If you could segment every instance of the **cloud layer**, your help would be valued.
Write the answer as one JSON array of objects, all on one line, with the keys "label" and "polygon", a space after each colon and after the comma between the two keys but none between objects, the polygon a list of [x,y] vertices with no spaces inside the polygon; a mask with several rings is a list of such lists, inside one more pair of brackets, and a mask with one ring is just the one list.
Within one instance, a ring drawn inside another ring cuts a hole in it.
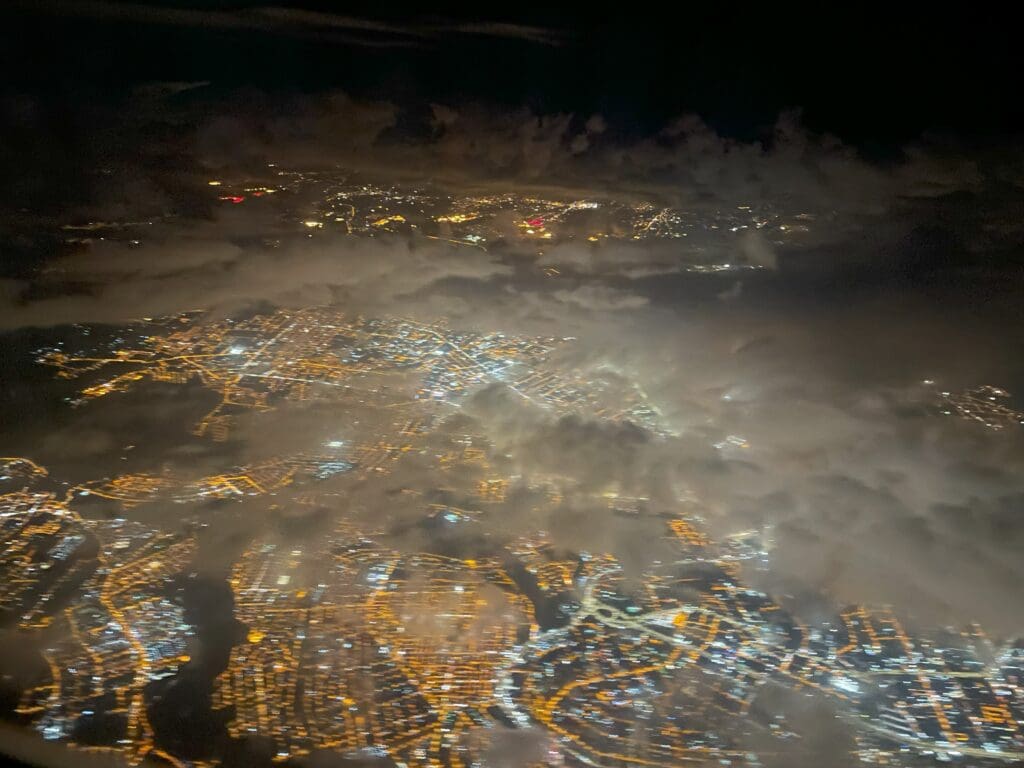
[{"label": "cloud layer", "polygon": [[[261,306],[339,305],[354,313],[447,319],[460,328],[578,337],[567,364],[593,381],[629,380],[644,391],[672,429],[659,435],[641,425],[557,414],[530,404],[500,386],[478,392],[465,403],[459,430],[481,436],[493,460],[521,480],[500,514],[479,523],[484,533],[502,541],[543,527],[561,547],[614,552],[634,574],[659,557],[657,517],[614,518],[591,507],[591,495],[608,490],[648,499],[654,512],[695,497],[713,528],[722,534],[753,525],[771,527],[776,543],[770,586],[785,593],[823,592],[835,600],[890,603],[934,623],[978,621],[1006,635],[1022,632],[1019,506],[1024,498],[1024,437],[936,416],[920,380],[937,379],[945,387],[1024,384],[1024,370],[1011,353],[1023,339],[1019,304],[1024,166],[1018,152],[976,151],[927,137],[885,163],[869,161],[837,138],[808,132],[795,112],[783,114],[762,141],[745,143],[721,136],[698,118],[686,115],[646,139],[626,141],[600,116],[497,114],[481,108],[434,105],[412,117],[391,104],[358,102],[342,94],[281,105],[252,93],[215,112],[194,96],[201,88],[140,92],[131,107],[136,127],[118,126],[126,151],[105,165],[109,184],[90,186],[75,205],[45,212],[50,224],[116,217],[148,221],[138,242],[96,239],[83,249],[42,256],[36,269],[6,273],[0,292],[0,328],[10,331],[75,323],[110,323],[201,308],[220,315]],[[366,237],[294,231],[275,202],[261,209],[196,203],[207,178],[265,170],[269,161],[284,167],[347,167],[384,179],[426,179],[450,189],[637,201],[681,208],[706,223],[724,211],[749,206],[803,229],[794,238],[761,228],[727,235],[706,226],[686,241],[572,240],[543,249],[509,242],[487,251],[412,236]],[[393,502],[402,489],[432,482],[428,462],[411,458],[379,489],[350,489],[353,509],[388,510],[388,521],[409,530],[423,510]],[[55,462],[67,437],[103,456],[126,442],[123,425],[114,421],[34,437]],[[268,435],[288,436],[287,412],[284,427],[259,414],[242,426],[244,455],[256,454]],[[562,502],[539,511],[531,492],[554,476],[561,478]],[[8,108],[8,122],[27,133],[43,118],[25,104]],[[133,162],[142,126],[160,123],[164,136]],[[694,262],[742,265],[747,271],[718,276],[686,271]],[[177,418],[171,403],[148,411],[153,420]],[[750,447],[717,447],[733,434]]]}]

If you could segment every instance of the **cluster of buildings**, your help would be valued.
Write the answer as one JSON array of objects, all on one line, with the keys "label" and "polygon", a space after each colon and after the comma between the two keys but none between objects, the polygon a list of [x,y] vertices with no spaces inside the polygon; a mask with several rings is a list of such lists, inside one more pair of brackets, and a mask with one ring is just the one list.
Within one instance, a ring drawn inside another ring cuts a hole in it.
[{"label": "cluster of buildings", "polygon": [[782,242],[803,236],[814,227],[815,214],[784,212],[762,205],[741,204],[723,208],[667,206],[644,201],[635,202],[604,198],[566,198],[509,192],[465,194],[435,186],[393,184],[364,178],[350,171],[320,172],[290,170],[271,165],[264,181],[210,181],[211,191],[222,205],[284,205],[298,232],[310,237],[330,233],[371,237],[392,234],[444,241],[456,245],[486,249],[505,243],[515,243],[535,250],[542,256],[547,245],[577,241],[597,245],[608,242],[665,240],[684,242],[695,272],[758,268],[759,264],[725,263],[708,257],[748,231],[758,231],[770,240]]},{"label": "cluster of buildings", "polygon": [[[276,410],[282,403],[323,399],[345,416],[334,435],[307,451],[285,454],[197,478],[135,471],[63,488],[26,458],[0,458],[0,621],[41,648],[46,668],[23,688],[17,714],[45,738],[125,754],[134,761],[151,754],[185,766],[190,761],[162,752],[152,718],[152,683],[178,674],[193,661],[197,629],[180,600],[180,575],[192,571],[199,550],[195,525],[169,532],[125,518],[159,500],[182,504],[273,495],[288,514],[349,505],[354,495],[409,461],[430,477],[432,486],[389,485],[388,502],[418,511],[397,530],[383,512],[363,521],[351,505],[315,537],[300,539],[261,529],[233,564],[229,581],[240,632],[209,696],[232,738],[271,739],[279,763],[320,750],[384,754],[406,767],[479,765],[490,733],[502,727],[534,727],[549,738],[546,763],[578,766],[761,765],[763,751],[781,751],[801,736],[801,725],[788,709],[767,703],[769,691],[812,698],[848,728],[856,757],[872,765],[1005,764],[1024,759],[1024,645],[995,643],[979,629],[912,631],[889,609],[853,605],[810,621],[752,584],[772,559],[772,530],[753,528],[715,539],[690,497],[668,506],[616,491],[585,491],[556,476],[516,476],[483,436],[452,428],[447,418],[482,384],[502,381],[512,393],[554,412],[642,424],[654,435],[669,434],[657,407],[623,375],[598,377],[559,366],[557,351],[569,340],[464,332],[402,319],[368,319],[315,308],[209,322],[196,313],[148,321],[117,335],[40,351],[40,359],[64,378],[82,380],[81,403],[155,381],[170,385],[197,382],[218,396],[216,405],[195,427],[196,437],[216,441],[230,435],[239,414]],[[673,554],[631,579],[613,555],[557,544],[550,532],[503,527],[505,514],[553,520],[569,492],[601,525],[608,515],[659,528]],[[949,410],[988,423],[1009,423],[1002,390],[983,388],[941,398]],[[739,455],[750,446],[744,437],[729,434],[717,449]],[[471,209],[461,207],[451,225],[475,222]],[[86,514],[98,498],[113,515]],[[558,217],[546,208],[536,231]]]},{"label": "cluster of buildings", "polygon": [[939,392],[937,400],[939,410],[945,416],[956,416],[962,419],[977,422],[994,431],[1024,426],[1024,412],[1012,407],[1011,393],[1001,388],[988,384],[956,392],[944,391]]},{"label": "cluster of buildings", "polygon": [[204,322],[202,316],[191,312],[154,329],[141,329],[98,348],[71,349],[55,347],[39,351],[38,361],[56,368],[60,377],[73,379],[87,376],[91,383],[81,389],[77,403],[122,392],[151,381],[181,386],[196,381],[219,395],[219,401],[194,427],[195,435],[225,442],[242,413],[270,411],[283,402],[315,399],[346,403],[355,408],[410,406],[416,415],[424,411],[423,401],[449,407],[483,384],[502,383],[522,397],[548,407],[617,420],[630,420],[658,431],[661,413],[634,387],[615,389],[596,387],[590,375],[562,367],[553,361],[553,354],[570,340],[457,331],[441,323],[349,317],[331,307],[299,310],[282,310],[245,319]]},{"label": "cluster of buildings", "polygon": [[[652,766],[723,760],[735,765],[761,764],[751,744],[800,738],[785,709],[765,711],[763,692],[778,689],[814,696],[848,725],[861,761],[879,765],[925,764],[934,759],[971,764],[1012,762],[1024,754],[1024,646],[997,647],[978,627],[926,635],[911,633],[890,610],[853,606],[810,625],[744,581],[744,573],[770,554],[770,531],[744,531],[716,542],[696,515],[664,513],[664,536],[677,547],[678,560],[660,563],[637,584],[627,580],[614,557],[559,549],[543,531],[511,540],[486,555],[415,553],[386,547],[387,531],[361,532],[345,519],[328,534],[301,545],[261,535],[239,556],[230,578],[236,618],[245,628],[211,694],[233,737],[269,737],[281,761],[326,748],[345,753],[380,752],[407,766],[470,765],[480,758],[480,729],[533,726],[551,735],[550,764]],[[0,497],[4,535],[0,605],[21,631],[41,641],[49,672],[23,692],[19,713],[46,738],[140,757],[156,749],[145,686],[189,664],[195,632],[171,586],[192,564],[197,542],[189,530],[168,534],[122,518],[97,520],[79,516],[75,490],[64,499],[30,486],[46,479],[28,464],[13,464],[4,476],[25,486]],[[501,507],[481,494],[476,509],[423,501],[423,518],[431,525],[474,526]],[[595,498],[598,507],[636,506],[636,514],[653,514],[643,499]],[[541,504],[557,504],[557,497],[538,495]]]},{"label": "cluster of buildings", "polygon": [[190,658],[192,631],[181,606],[169,598],[169,586],[191,565],[196,541],[190,533],[165,533],[121,518],[98,520],[83,518],[70,506],[71,494],[63,501],[50,491],[17,490],[0,495],[4,535],[0,564],[4,587],[0,599],[4,623],[40,647],[48,671],[38,679],[26,681],[16,713],[20,719],[32,722],[46,740],[64,739],[91,748],[122,752],[139,757],[154,746],[142,692],[146,684],[172,673]]}]

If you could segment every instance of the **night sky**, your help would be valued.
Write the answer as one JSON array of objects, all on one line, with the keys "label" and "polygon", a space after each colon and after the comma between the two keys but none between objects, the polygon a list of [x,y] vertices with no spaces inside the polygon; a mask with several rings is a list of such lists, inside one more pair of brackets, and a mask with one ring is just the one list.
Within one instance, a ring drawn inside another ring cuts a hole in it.
[{"label": "night sky", "polygon": [[[294,4],[272,8],[264,4],[235,2],[118,4],[111,2],[65,3],[50,1],[6,4],[2,35],[6,93],[37,93],[67,108],[95,99],[117,99],[139,83],[209,81],[214,93],[246,88],[278,93],[313,93],[340,89],[362,97],[394,101],[411,110],[436,102],[527,106],[537,112],[601,113],[626,137],[651,132],[679,114],[696,112],[727,136],[753,137],[770,126],[781,109],[801,107],[807,126],[867,147],[890,148],[930,131],[976,141],[1012,135],[1021,129],[1024,117],[1017,93],[1022,63],[1013,25],[998,14],[967,6],[949,10],[847,5],[802,12],[766,6],[692,7],[669,14],[652,6],[629,8],[590,4],[570,10],[521,3],[503,7],[433,5],[428,14],[416,4]],[[539,30],[548,44],[514,36],[468,31],[501,24]],[[371,29],[332,26],[331,13],[377,23]]]}]

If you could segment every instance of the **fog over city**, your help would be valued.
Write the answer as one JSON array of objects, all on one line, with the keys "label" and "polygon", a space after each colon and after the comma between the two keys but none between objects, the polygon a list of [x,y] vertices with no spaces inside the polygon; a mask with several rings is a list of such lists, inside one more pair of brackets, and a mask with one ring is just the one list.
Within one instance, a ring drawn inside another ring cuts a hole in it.
[{"label": "fog over city", "polygon": [[[0,439],[0,631],[3,750],[34,765],[87,756],[100,764],[512,766],[569,765],[1008,765],[1024,759],[1024,309],[1024,150],[1012,130],[989,130],[982,91],[974,95],[975,131],[921,100],[893,112],[900,135],[865,139],[874,118],[825,120],[839,108],[782,94],[737,131],[714,100],[583,101],[506,88],[499,94],[433,87],[429,68],[479,56],[483,69],[522,57],[569,67],[561,57],[590,56],[585,29],[529,17],[421,16],[414,20],[319,9],[97,3],[20,9],[17,22],[34,28],[159,29],[194,43],[200,63],[99,88],[87,63],[80,95],[25,81],[0,93],[5,188],[0,195]],[[217,76],[229,56],[200,35],[222,36],[234,57],[248,44],[324,57],[334,50],[380,79],[299,84],[303,66],[279,59],[288,84]]]}]

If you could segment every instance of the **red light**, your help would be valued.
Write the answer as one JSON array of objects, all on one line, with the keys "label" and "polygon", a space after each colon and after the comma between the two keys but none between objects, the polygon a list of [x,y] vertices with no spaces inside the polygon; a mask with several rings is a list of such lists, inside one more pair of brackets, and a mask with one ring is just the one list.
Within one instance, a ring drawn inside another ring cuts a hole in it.
[{"label": "red light", "polygon": [[538,217],[526,220],[528,224],[532,227],[538,228],[544,226],[544,221],[542,217]]},{"label": "red light", "polygon": [[243,202],[246,198],[243,196],[222,196],[218,198],[224,201],[228,201],[234,204],[238,204]]}]

